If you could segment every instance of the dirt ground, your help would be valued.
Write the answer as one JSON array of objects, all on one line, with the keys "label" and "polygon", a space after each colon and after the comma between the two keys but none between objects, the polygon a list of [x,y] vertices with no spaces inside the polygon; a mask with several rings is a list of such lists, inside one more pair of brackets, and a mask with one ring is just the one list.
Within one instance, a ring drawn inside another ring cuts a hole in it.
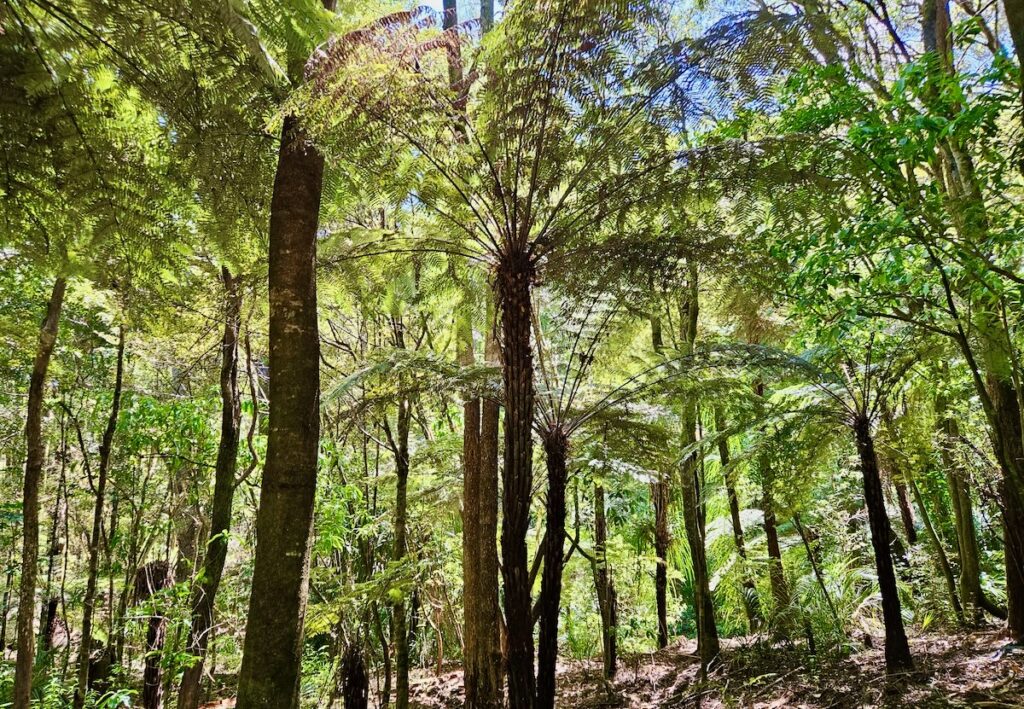
[{"label": "dirt ground", "polygon": [[[849,707],[975,707],[992,709],[1024,706],[1024,647],[1010,645],[1005,637],[995,632],[980,632],[969,634],[925,634],[910,639],[917,669],[912,674],[886,681],[881,647],[861,650],[844,658],[830,658],[807,664],[804,652],[745,639],[724,640],[722,662],[703,685],[699,683],[695,641],[681,641],[656,653],[621,658],[616,680],[607,684],[602,680],[600,661],[569,662],[559,666],[558,706],[570,709],[613,707],[656,709],[675,707],[750,707],[759,709]],[[448,709],[462,706],[462,671],[455,670],[441,674],[417,673],[412,682],[412,705],[421,709]]]}]

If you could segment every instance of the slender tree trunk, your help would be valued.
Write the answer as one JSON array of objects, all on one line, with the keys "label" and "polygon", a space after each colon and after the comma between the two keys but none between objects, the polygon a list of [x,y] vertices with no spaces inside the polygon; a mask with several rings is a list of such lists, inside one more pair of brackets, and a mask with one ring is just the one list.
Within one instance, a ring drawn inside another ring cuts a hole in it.
[{"label": "slender tree trunk", "polygon": [[[473,394],[466,394],[463,405],[463,512],[462,516],[463,556],[462,566],[463,574],[464,631],[463,642],[465,706],[475,709],[479,704],[478,693],[481,653],[479,634],[483,631],[480,604],[480,556],[483,548],[479,510],[481,506],[481,471],[480,448],[481,424],[481,399]],[[474,364],[473,337],[470,311],[459,314],[458,332],[460,365],[469,366]]]},{"label": "slender tree trunk", "polygon": [[605,509],[605,488],[598,480],[594,482],[594,512],[595,516],[594,537],[594,554],[593,571],[596,594],[598,599],[602,626],[602,650],[604,679],[609,681],[613,679],[617,670],[617,596],[607,557],[607,525]]},{"label": "slender tree trunk", "polygon": [[[395,544],[394,555],[395,561],[402,561],[407,554],[408,542],[407,518],[409,466],[409,450],[408,446],[412,409],[411,401],[406,400],[400,401],[397,422],[397,440],[391,440],[395,456],[396,470]],[[396,709],[409,709],[409,696],[410,646],[405,599],[392,604],[392,630],[395,646],[395,671]]]},{"label": "slender tree trunk", "polygon": [[[656,560],[655,577],[655,591],[657,626],[657,645],[659,649],[667,646],[669,642],[667,616],[667,575],[668,551],[670,543],[669,522],[669,509],[671,498],[669,477],[659,472],[658,477],[651,485],[652,506],[655,514],[654,537],[654,544]],[[662,329],[660,319],[651,317],[652,346],[656,354],[660,354],[663,348]]]},{"label": "slender tree trunk", "polygon": [[769,578],[776,615],[782,618],[782,624],[788,634],[789,629],[787,620],[790,603],[790,595],[783,565],[773,490],[774,478],[772,468],[767,456],[761,456],[759,463],[763,498],[762,505],[768,555]]},{"label": "slender tree trunk", "polygon": [[[499,601],[498,523],[499,487],[498,445],[500,405],[494,398],[485,398],[482,403],[479,457],[479,539],[480,543],[477,611],[479,615],[479,631],[477,640],[478,660],[477,706],[481,709],[499,709],[503,704],[503,663],[499,629],[503,626]],[[500,350],[491,325],[493,310],[489,303],[485,358],[490,366],[500,366]]]},{"label": "slender tree trunk", "polygon": [[670,542],[669,524],[670,484],[666,476],[661,475],[651,486],[655,519],[654,542],[656,559],[655,578],[655,592],[657,623],[657,646],[662,649],[668,645],[669,639],[667,616],[667,575],[668,553]]},{"label": "slender tree trunk", "polygon": [[[698,453],[692,452],[684,456],[680,470],[683,513],[693,570],[694,602],[697,629],[698,651],[703,675],[717,658],[720,651],[707,561],[703,519],[703,492],[701,484]],[[698,275],[695,267],[691,266],[687,294],[681,299],[679,308],[681,327],[681,351],[685,354],[693,353],[698,321]],[[691,400],[683,404],[681,446],[684,450],[696,443],[697,413],[697,402]]]},{"label": "slender tree trunk", "polygon": [[508,648],[508,694],[510,709],[533,709],[535,697],[534,650],[530,579],[526,543],[532,494],[532,426],[534,405],[531,292],[534,268],[528,251],[510,246],[511,251],[503,254],[496,276],[502,327],[504,400],[505,404],[503,510],[501,537],[503,562],[502,568]]},{"label": "slender tree trunk", "polygon": [[941,541],[933,526],[924,501],[916,481],[910,479],[910,484],[916,502],[918,506],[926,533],[935,551],[937,564],[946,584],[952,608],[960,624],[964,624],[965,620],[964,611],[957,593],[957,587],[951,566]]},{"label": "slender tree trunk", "polygon": [[855,422],[854,430],[862,471],[865,500],[868,511],[877,575],[882,598],[882,606],[885,631],[885,647],[886,669],[889,674],[912,669],[913,664],[901,614],[901,608],[893,563],[889,548],[891,532],[888,516],[886,512],[880,474],[869,421],[866,417],[860,415]]},{"label": "slender tree trunk", "polygon": [[560,612],[566,512],[567,463],[568,439],[560,427],[553,427],[543,434],[548,476],[548,491],[546,511],[546,542],[543,549],[544,559],[540,607],[540,629],[538,651],[537,695],[536,709],[553,709],[555,700],[559,610]]},{"label": "slender tree trunk", "polygon": [[83,617],[80,636],[77,685],[73,705],[77,709],[81,709],[84,705],[89,683],[90,659],[92,646],[92,629],[97,582],[103,515],[110,457],[119,414],[123,380],[123,367],[125,343],[125,332],[122,324],[119,333],[115,379],[111,409],[99,450],[99,464],[97,473],[96,490],[92,528],[89,544],[89,551],[86,592],[83,601]]},{"label": "slender tree trunk", "polygon": [[[696,454],[690,454],[685,458],[681,468],[681,485],[684,520],[693,569],[694,607],[696,617],[698,648],[702,670],[706,671],[719,655],[719,645],[705,549],[705,540],[700,528],[699,511],[701,491],[697,479],[698,460]],[[693,443],[692,434],[688,436],[684,434],[683,442],[684,447]],[[689,416],[683,420],[694,421]],[[690,431],[688,422],[686,431]]]},{"label": "slender tree trunk", "polygon": [[45,318],[41,327],[30,380],[25,432],[27,450],[23,492],[23,516],[22,565],[19,594],[19,608],[17,626],[17,651],[13,697],[15,709],[29,709],[35,651],[35,632],[34,623],[36,583],[38,571],[39,533],[39,497],[44,465],[45,449],[42,433],[42,416],[48,367],[56,341],[67,280],[59,276],[54,283]]},{"label": "slender tree trunk", "polygon": [[[747,557],[744,531],[742,525],[739,502],[735,487],[736,477],[735,472],[729,469],[731,460],[728,437],[721,437],[718,442],[719,457],[729,505],[735,547],[743,568],[742,590],[744,607],[747,617],[750,630],[755,631],[760,623],[760,619],[756,587],[747,567]],[[716,431],[721,432],[725,430],[725,420],[721,407],[715,407],[714,411]]]},{"label": "slender tree trunk", "polygon": [[837,609],[828,590],[818,559],[808,534],[803,525],[798,514],[794,514],[793,518],[794,524],[801,538],[809,562],[823,596],[827,603],[838,626],[842,631],[843,625],[843,621],[840,617]]},{"label": "slender tree trunk", "polygon": [[[498,502],[498,440],[500,404],[492,399],[470,398],[464,405],[464,524],[463,528],[464,600],[465,627],[464,648],[466,707],[476,709],[495,709],[502,704],[502,671],[499,639],[500,613],[498,594],[497,512]],[[499,359],[497,344],[489,329],[484,350],[488,363],[497,364]],[[462,358],[464,364],[472,364],[471,350],[464,350]],[[464,331],[462,336],[464,349],[471,344],[471,334]]]},{"label": "slender tree trunk", "polygon": [[214,474],[214,494],[212,504],[210,530],[199,583],[194,590],[191,601],[191,623],[188,642],[188,652],[195,659],[183,672],[178,699],[178,709],[197,709],[200,700],[205,658],[214,621],[215,602],[222,576],[227,553],[240,438],[241,405],[238,383],[238,349],[241,314],[241,294],[238,281],[225,266],[221,271],[225,294],[224,330],[221,345],[220,393],[222,406],[220,439]]}]

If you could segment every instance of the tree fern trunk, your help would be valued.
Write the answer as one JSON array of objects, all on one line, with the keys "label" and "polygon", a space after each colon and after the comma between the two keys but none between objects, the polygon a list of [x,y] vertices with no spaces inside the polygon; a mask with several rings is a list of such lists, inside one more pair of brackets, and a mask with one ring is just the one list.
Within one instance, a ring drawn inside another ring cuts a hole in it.
[{"label": "tree fern trunk", "polygon": [[865,500],[867,506],[877,575],[882,599],[882,606],[885,631],[885,655],[887,672],[893,673],[912,669],[913,664],[901,614],[901,607],[894,568],[889,546],[891,531],[889,519],[885,508],[884,495],[869,420],[861,415],[855,422],[854,430],[861,467]]},{"label": "tree fern trunk", "polygon": [[534,400],[532,345],[531,341],[533,265],[528,252],[514,249],[503,255],[496,274],[501,315],[505,417],[504,426],[505,445],[504,453],[503,514],[501,536],[508,649],[508,696],[510,709],[533,709],[535,697],[534,650],[530,579],[526,543],[532,494],[532,427]]},{"label": "tree fern trunk", "polygon": [[560,608],[566,513],[567,464],[568,440],[564,432],[556,426],[543,434],[548,476],[548,490],[546,510],[546,543],[543,548],[544,562],[540,603],[540,628],[538,652],[537,695],[536,709],[553,709],[556,689],[556,672],[558,645],[558,629]]}]

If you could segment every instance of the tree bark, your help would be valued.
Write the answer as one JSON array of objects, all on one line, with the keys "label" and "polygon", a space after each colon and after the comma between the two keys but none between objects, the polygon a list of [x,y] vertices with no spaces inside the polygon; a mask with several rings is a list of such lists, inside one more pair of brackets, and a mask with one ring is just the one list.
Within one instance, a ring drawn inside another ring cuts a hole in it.
[{"label": "tree bark", "polygon": [[867,506],[877,575],[882,599],[882,606],[885,631],[885,656],[887,673],[894,673],[913,669],[913,664],[901,614],[901,607],[894,568],[889,546],[891,531],[889,520],[886,510],[877,457],[870,429],[870,421],[864,416],[859,416],[854,423],[854,431],[862,470],[865,501]]},{"label": "tree bark", "polygon": [[26,447],[26,460],[23,493],[22,557],[17,628],[17,651],[13,697],[15,709],[28,709],[30,701],[35,650],[34,616],[36,605],[35,599],[39,549],[39,497],[43,474],[45,447],[42,434],[42,416],[48,367],[56,341],[66,285],[65,277],[57,277],[54,282],[45,318],[40,330],[30,381],[25,429]]},{"label": "tree bark", "polygon": [[502,255],[496,274],[502,330],[504,401],[505,405],[504,446],[503,512],[501,539],[503,564],[502,568],[508,649],[508,694],[510,709],[533,709],[535,697],[534,650],[530,579],[526,543],[532,494],[532,428],[534,401],[533,356],[531,337],[532,310],[531,295],[534,267],[528,252],[510,245],[510,250]]},{"label": "tree bark", "polygon": [[[409,466],[409,438],[412,410],[411,402],[404,398],[399,404],[397,420],[397,439],[392,439],[390,432],[388,434],[395,458],[396,468],[395,542],[394,555],[395,561],[401,562],[407,554],[408,542],[408,525],[407,521]],[[406,603],[403,599],[392,605],[392,630],[395,647],[395,704],[397,709],[408,709],[409,701],[410,642],[408,628]]]},{"label": "tree bark", "polygon": [[[481,433],[481,398],[467,392],[463,405],[463,498],[462,513],[463,557],[462,563],[464,627],[463,642],[465,707],[472,708],[479,706],[478,693],[481,653],[479,637],[482,633],[480,605],[480,556],[483,547],[479,512],[481,505],[480,493],[481,483],[480,439]],[[458,315],[459,363],[463,366],[474,365],[474,349],[471,314],[468,310]]]},{"label": "tree bark", "polygon": [[[707,561],[703,519],[703,493],[700,477],[698,453],[692,452],[684,455],[680,470],[680,479],[684,521],[693,570],[694,608],[696,619],[698,647],[702,674],[716,661],[720,651]],[[698,273],[692,265],[686,295],[681,298],[679,308],[681,327],[681,352],[685,355],[692,354],[696,338],[699,308],[698,299]],[[698,408],[695,399],[682,403],[682,418],[681,446],[684,450],[696,443],[696,433]]]},{"label": "tree bark", "polygon": [[225,305],[224,328],[221,345],[220,391],[221,397],[221,431],[214,475],[214,492],[212,504],[210,530],[199,583],[193,592],[191,603],[191,623],[187,650],[194,660],[183,672],[178,699],[178,709],[197,709],[200,700],[205,658],[214,621],[215,603],[227,555],[240,437],[241,404],[238,383],[238,348],[242,298],[237,277],[232,276],[227,267],[222,267],[222,279],[225,290]]},{"label": "tree bark", "polygon": [[773,476],[770,463],[763,456],[760,462],[763,500],[762,504],[769,564],[769,577],[776,614],[787,614],[790,602],[790,596],[783,565],[773,490]]},{"label": "tree bark", "polygon": [[239,709],[298,707],[303,628],[306,607],[319,439],[319,347],[315,266],[317,230],[325,160],[307,141],[296,117],[285,117],[271,204],[269,266],[269,400],[270,404],[267,447],[256,527],[257,545],[237,701]]},{"label": "tree bark", "polygon": [[123,380],[123,367],[125,344],[125,335],[123,324],[119,331],[115,380],[111,409],[100,447],[92,530],[89,542],[89,550],[86,592],[83,601],[83,618],[80,635],[77,684],[73,702],[74,709],[83,709],[89,684],[90,660],[92,645],[92,630],[104,507],[110,457],[119,414]]},{"label": "tree bark", "polygon": [[[479,454],[479,533],[480,547],[478,577],[479,596],[477,609],[479,616],[477,706],[481,709],[499,709],[503,704],[503,663],[499,629],[503,626],[499,601],[498,524],[499,484],[498,446],[500,403],[492,398],[485,398],[482,403]],[[493,309],[489,302],[485,346],[485,359],[490,366],[500,366],[500,349],[493,330]]]},{"label": "tree bark", "polygon": [[602,627],[603,677],[609,681],[613,679],[617,670],[617,596],[613,578],[608,564],[607,553],[607,525],[605,507],[605,490],[603,484],[595,480],[594,487],[594,512],[595,516],[594,537],[595,544],[593,568],[595,588],[600,610]]},{"label": "tree bark", "polygon": [[[657,626],[657,645],[659,649],[667,646],[669,642],[667,616],[667,556],[670,543],[669,522],[668,514],[671,498],[669,477],[659,472],[658,478],[651,485],[652,506],[655,514],[654,543],[656,561],[655,576],[655,591]],[[652,348],[656,354],[660,354],[663,348],[662,326],[659,318],[651,317]]]},{"label": "tree bark", "polygon": [[558,635],[565,534],[568,438],[562,429],[556,426],[544,432],[543,437],[548,476],[548,490],[546,510],[546,542],[543,549],[544,561],[540,602],[540,627],[538,651],[537,692],[536,709],[553,709],[555,700]]},{"label": "tree bark", "polygon": [[670,543],[668,516],[670,500],[670,492],[669,481],[665,475],[651,484],[655,520],[654,541],[656,559],[655,580],[655,588],[657,623],[657,646],[662,649],[668,645],[669,639],[667,616],[667,576],[668,550]]},{"label": "tree bark", "polygon": [[[723,436],[718,441],[719,458],[723,474],[723,478],[726,489],[733,531],[734,543],[743,568],[742,594],[745,612],[747,616],[749,629],[755,631],[760,623],[760,617],[756,587],[747,567],[747,555],[745,545],[745,537],[740,514],[740,507],[735,485],[736,476],[734,471],[729,470],[730,454],[728,438]],[[714,412],[716,431],[720,433],[725,430],[725,420],[721,407],[715,407]]]},{"label": "tree bark", "polygon": [[997,457],[1003,474],[999,484],[1003,510],[1004,546],[1008,624],[1009,632],[1016,642],[1024,642],[1024,433],[1022,429],[1021,410],[1016,389],[1008,378],[993,372],[988,375],[988,386],[996,420]]}]

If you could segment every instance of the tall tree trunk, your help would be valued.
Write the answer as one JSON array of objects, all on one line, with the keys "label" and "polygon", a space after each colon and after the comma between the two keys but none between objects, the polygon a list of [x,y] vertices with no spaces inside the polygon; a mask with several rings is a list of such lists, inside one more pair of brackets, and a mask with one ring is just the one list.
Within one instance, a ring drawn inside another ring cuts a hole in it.
[{"label": "tall tree trunk", "polygon": [[613,578],[607,561],[607,525],[605,507],[605,490],[601,481],[595,481],[594,486],[594,553],[593,572],[596,592],[601,616],[602,632],[603,677],[607,680],[613,680],[617,670],[617,596]]},{"label": "tall tree trunk", "polygon": [[[671,499],[670,478],[659,471],[657,478],[651,484],[652,506],[655,514],[654,535],[654,544],[656,561],[655,576],[655,591],[657,626],[657,648],[663,648],[668,645],[667,601],[667,574],[668,552],[670,543],[669,522],[669,508]],[[663,348],[662,326],[659,318],[651,317],[652,347],[656,354],[660,354]]]},{"label": "tall tree trunk", "polygon": [[862,471],[865,500],[868,512],[876,569],[882,600],[883,617],[885,629],[885,656],[887,673],[893,673],[912,669],[913,664],[901,614],[901,608],[894,568],[889,546],[891,531],[889,520],[886,510],[878,463],[868,417],[860,416],[855,420],[854,431]]},{"label": "tall tree trunk", "polygon": [[[394,559],[400,562],[406,557],[408,545],[407,512],[408,508],[409,450],[408,444],[412,412],[412,403],[404,398],[399,404],[397,420],[397,439],[392,438],[389,428],[388,436],[395,456],[396,470],[395,540]],[[402,599],[392,605],[392,631],[395,648],[395,704],[397,709],[408,709],[409,701],[410,642],[408,628],[406,602]]]},{"label": "tall tree trunk", "polygon": [[178,709],[197,709],[200,700],[205,658],[214,621],[215,602],[222,576],[227,553],[240,438],[241,405],[238,383],[238,349],[242,299],[238,280],[223,266],[222,279],[225,290],[224,330],[221,345],[220,391],[222,408],[220,439],[215,467],[210,529],[199,582],[193,592],[191,603],[191,623],[188,642],[188,652],[195,660],[183,671],[178,700]]},{"label": "tall tree trunk", "polygon": [[[479,636],[482,632],[480,605],[480,555],[483,547],[479,512],[480,508],[481,467],[480,452],[481,420],[481,399],[472,393],[467,393],[463,405],[463,486],[462,525],[463,545],[462,552],[464,627],[463,642],[465,706],[475,709],[478,705],[478,691],[481,653]],[[471,311],[467,306],[466,311],[458,315],[457,335],[459,346],[459,361],[462,366],[474,365],[474,348],[471,318]]]},{"label": "tall tree trunk", "polygon": [[[742,589],[744,608],[747,616],[749,629],[753,631],[760,625],[760,619],[756,587],[747,567],[747,555],[745,545],[745,537],[741,519],[739,502],[735,484],[736,480],[735,472],[730,469],[730,454],[728,437],[722,436],[718,442],[719,457],[729,505],[735,546],[742,565],[743,572]],[[714,412],[716,432],[720,433],[725,430],[725,420],[721,407],[715,407]]]},{"label": "tall tree trunk", "polygon": [[[499,709],[503,704],[503,664],[499,630],[502,624],[498,587],[499,569],[497,541],[498,529],[499,447],[498,443],[500,403],[492,398],[485,398],[482,403],[479,457],[479,553],[477,610],[479,619],[478,649],[477,706],[481,709]],[[500,366],[500,349],[492,327],[493,306],[489,302],[485,348],[485,359],[490,366]]]},{"label": "tall tree trunk", "polygon": [[[1006,305],[993,297],[973,298],[972,307],[983,350],[986,380],[983,384],[969,341],[959,321],[957,341],[971,366],[975,386],[983,402],[990,429],[990,435],[1002,475],[1000,489],[1003,517],[1009,630],[1016,642],[1024,641],[1024,439],[1022,435],[1020,394],[1014,380],[1020,376],[1007,345],[1012,349],[1012,336],[999,324],[997,312]],[[957,231],[968,241],[987,236],[989,223],[971,155],[965,151],[954,136],[948,136],[940,154],[952,178],[945,189],[947,206]],[[922,38],[925,49],[938,55],[943,76],[936,77],[936,81],[953,79],[955,72],[948,0],[925,0],[922,4]],[[1021,46],[1015,41],[1021,33],[1019,2],[1009,4],[1008,18],[1018,53]],[[951,303],[948,280],[943,280],[947,291],[947,301]],[[938,94],[938,85],[930,88],[932,94]]]},{"label": "tall tree trunk", "polygon": [[558,641],[558,625],[560,608],[565,534],[568,438],[560,427],[554,426],[544,432],[543,437],[548,476],[548,490],[546,510],[546,542],[543,548],[544,561],[540,602],[540,627],[538,651],[537,693],[536,709],[553,709],[555,700]]},{"label": "tall tree trunk", "polygon": [[[683,513],[693,572],[694,604],[697,630],[698,650],[703,674],[718,657],[720,651],[707,561],[703,519],[703,491],[700,478],[699,456],[695,451],[684,455],[680,470]],[[686,295],[681,298],[679,308],[681,327],[680,337],[682,354],[687,355],[692,353],[696,339],[699,307],[698,298],[698,276],[696,268],[691,265]],[[691,400],[683,403],[681,445],[684,450],[696,443],[697,414],[698,410],[696,400]]]},{"label": "tall tree trunk", "polygon": [[319,439],[319,346],[315,265],[317,230],[325,160],[308,141],[295,116],[288,115],[284,121],[270,211],[269,290],[269,417],[267,447],[256,527],[256,553],[238,693],[238,709],[298,707],[304,619],[306,607]]},{"label": "tall tree trunk", "polygon": [[97,582],[104,506],[109,464],[119,413],[123,380],[123,367],[125,343],[124,325],[119,330],[115,379],[111,409],[99,450],[99,463],[95,490],[96,492],[91,535],[89,540],[87,582],[86,591],[83,600],[83,617],[80,635],[77,684],[73,704],[76,709],[83,709],[89,682],[90,660],[92,645],[92,629]]},{"label": "tall tree trunk", "polygon": [[[502,669],[498,630],[500,623],[497,540],[499,403],[492,399],[469,398],[464,404],[464,512],[463,521],[464,609],[465,619],[464,650],[466,707],[482,709],[494,709],[502,704]],[[485,347],[485,357],[489,364],[497,364],[499,358],[498,347],[489,327]],[[463,330],[463,364],[472,364],[472,351],[464,348],[472,345],[471,332]]]},{"label": "tall tree trunk", "polygon": [[29,709],[35,649],[34,615],[39,546],[39,498],[45,454],[45,446],[42,434],[42,413],[48,367],[56,341],[67,280],[59,276],[54,283],[45,318],[41,327],[30,380],[25,430],[26,444],[26,460],[23,493],[22,560],[17,627],[17,651],[13,697],[14,709]]},{"label": "tall tree trunk", "polygon": [[532,310],[531,295],[534,266],[528,251],[509,245],[511,250],[503,254],[496,273],[501,319],[503,356],[503,380],[505,409],[504,436],[503,514],[501,536],[503,564],[502,568],[508,648],[508,694],[510,709],[533,709],[535,696],[534,651],[529,564],[526,543],[532,494],[532,428],[534,401],[533,356],[531,337]]}]

